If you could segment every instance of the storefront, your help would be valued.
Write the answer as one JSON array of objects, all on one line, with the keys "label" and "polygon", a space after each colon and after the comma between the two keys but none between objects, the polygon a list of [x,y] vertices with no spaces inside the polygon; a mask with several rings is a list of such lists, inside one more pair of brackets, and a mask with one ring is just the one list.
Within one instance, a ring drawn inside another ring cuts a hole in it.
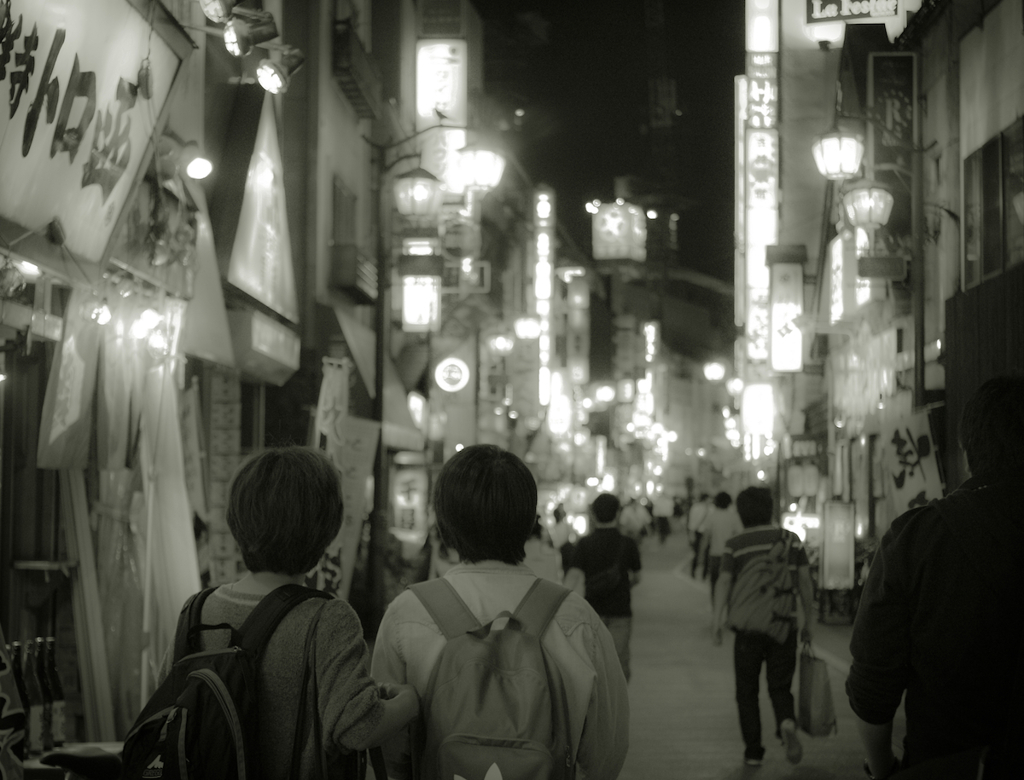
[{"label": "storefront", "polygon": [[67,739],[115,739],[133,720],[173,632],[180,604],[199,587],[199,575],[179,420],[183,331],[202,264],[198,247],[205,220],[201,203],[178,169],[177,147],[165,133],[171,107],[188,87],[194,43],[159,2],[100,1],[59,3],[13,3],[1,29],[4,52],[13,52],[0,87],[10,98],[10,111],[0,115],[0,260],[3,281],[0,315],[4,359],[0,552],[4,583],[0,615],[9,641],[55,636],[57,664],[68,700]]}]

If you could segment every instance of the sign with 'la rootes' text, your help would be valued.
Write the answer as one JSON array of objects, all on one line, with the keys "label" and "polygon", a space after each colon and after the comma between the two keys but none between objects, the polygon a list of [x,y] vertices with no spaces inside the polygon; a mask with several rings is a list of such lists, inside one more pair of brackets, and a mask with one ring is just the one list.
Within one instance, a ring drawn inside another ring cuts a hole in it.
[{"label": "sign with 'la rootes' text", "polygon": [[855,21],[869,19],[873,20],[896,17],[898,8],[898,0],[806,0],[806,23],[810,24],[843,21]]}]

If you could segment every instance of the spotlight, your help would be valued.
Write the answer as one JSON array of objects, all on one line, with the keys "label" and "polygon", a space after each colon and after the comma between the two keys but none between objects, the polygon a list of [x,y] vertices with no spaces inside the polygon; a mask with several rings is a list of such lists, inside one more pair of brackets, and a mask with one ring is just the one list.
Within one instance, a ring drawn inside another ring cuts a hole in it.
[{"label": "spotlight", "polygon": [[257,70],[257,79],[266,91],[272,94],[281,94],[287,91],[291,77],[304,64],[305,56],[298,48],[288,46],[282,52],[280,62],[276,62],[270,59],[263,59],[260,63]]},{"label": "spotlight", "polygon": [[279,33],[276,23],[271,13],[264,11],[246,12],[245,18],[238,15],[232,15],[225,25],[223,36],[226,49],[232,56],[241,57],[247,55],[256,45],[278,37]]},{"label": "spotlight", "polygon": [[194,140],[185,144],[182,148],[179,160],[179,166],[184,168],[186,174],[193,179],[205,179],[212,171],[212,163],[206,158],[202,156],[198,145]]}]

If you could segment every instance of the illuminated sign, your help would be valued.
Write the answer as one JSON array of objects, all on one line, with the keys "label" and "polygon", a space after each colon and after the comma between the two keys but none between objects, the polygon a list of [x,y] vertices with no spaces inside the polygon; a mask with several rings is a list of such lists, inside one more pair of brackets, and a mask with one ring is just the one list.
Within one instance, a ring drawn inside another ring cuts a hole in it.
[{"label": "illuminated sign", "polygon": [[772,385],[765,383],[749,384],[744,388],[742,396],[741,416],[745,433],[752,435],[760,435],[770,439],[774,428],[775,406]]},{"label": "illuminated sign", "polygon": [[556,218],[554,192],[548,188],[541,187],[535,190],[533,202],[534,216],[534,275],[533,298],[540,331],[538,341],[540,368],[538,376],[539,403],[543,406],[548,405],[552,398],[553,387],[551,371],[552,360],[551,349],[551,303],[554,275],[554,244],[556,232]]},{"label": "illuminated sign", "polygon": [[427,128],[423,136],[420,157],[422,167],[440,180],[444,191],[454,194],[464,193],[466,186],[460,159],[460,150],[466,146],[467,137],[465,129],[442,127]]},{"label": "illuminated sign", "polygon": [[776,371],[797,372],[802,370],[803,345],[802,332],[793,322],[803,313],[803,267],[796,263],[774,263],[771,267],[770,312],[770,353],[772,369]]},{"label": "illuminated sign", "polygon": [[435,380],[440,388],[445,391],[454,393],[468,386],[470,375],[469,368],[465,362],[455,357],[450,357],[441,361],[435,369]]},{"label": "illuminated sign", "polygon": [[551,371],[551,378],[550,403],[547,417],[549,430],[556,435],[563,435],[569,432],[572,425],[572,406],[563,372],[559,371]]},{"label": "illuminated sign", "polygon": [[[28,235],[58,217],[65,235],[65,245],[80,261],[101,262],[165,111],[165,103],[182,62],[195,46],[160,3],[131,0],[71,0],[48,2],[18,0],[0,5],[0,90],[8,105],[0,114],[0,214]],[[9,240],[21,234],[5,231]]]},{"label": "illuminated sign", "polygon": [[416,127],[417,131],[441,124],[466,126],[468,122],[468,93],[467,44],[465,40],[448,40],[426,39],[416,42]]},{"label": "illuminated sign", "polygon": [[751,52],[779,52],[779,0],[746,0],[746,51]]},{"label": "illuminated sign", "polygon": [[254,149],[245,183],[235,242],[232,248],[227,277],[229,282],[292,321],[298,322],[299,316],[285,202],[284,178],[278,139],[273,97],[268,94],[264,97]]},{"label": "illuminated sign", "polygon": [[806,24],[817,24],[841,21],[870,20],[890,18],[895,17],[898,11],[898,0],[806,0]]},{"label": "illuminated sign", "polygon": [[592,239],[594,260],[622,260],[646,261],[646,241],[647,237],[646,216],[642,209],[634,205],[618,200],[613,203],[600,203],[592,217]]},{"label": "illuminated sign", "polygon": [[403,276],[402,301],[402,329],[407,332],[428,332],[437,330],[440,322],[440,296],[441,278],[436,276],[409,276]]}]

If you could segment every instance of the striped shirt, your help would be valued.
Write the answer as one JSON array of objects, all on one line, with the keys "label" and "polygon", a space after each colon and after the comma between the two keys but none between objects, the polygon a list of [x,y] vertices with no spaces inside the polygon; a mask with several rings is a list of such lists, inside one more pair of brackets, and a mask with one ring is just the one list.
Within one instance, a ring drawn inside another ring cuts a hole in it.
[{"label": "striped shirt", "polygon": [[753,558],[769,551],[780,539],[780,534],[789,534],[791,545],[789,555],[790,570],[794,573],[793,582],[797,582],[795,574],[799,566],[808,566],[809,562],[805,548],[797,535],[789,531],[785,531],[773,525],[763,525],[749,528],[727,540],[721,562],[721,572],[731,574],[735,580],[742,571],[744,566]]}]

